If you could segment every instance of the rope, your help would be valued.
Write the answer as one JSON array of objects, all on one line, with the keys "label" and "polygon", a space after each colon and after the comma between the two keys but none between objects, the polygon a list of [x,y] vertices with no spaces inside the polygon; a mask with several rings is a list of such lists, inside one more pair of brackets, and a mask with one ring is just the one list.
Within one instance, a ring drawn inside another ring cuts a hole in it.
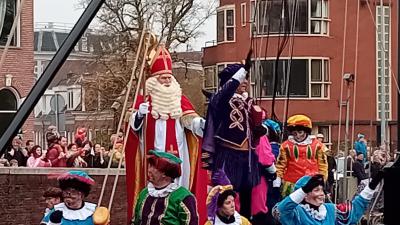
[{"label": "rope", "polygon": [[[294,36],[295,22],[296,22],[298,6],[297,2],[299,1],[295,0],[293,7],[291,25],[291,30],[292,38],[289,38],[289,42],[290,56],[287,69],[286,86],[286,94],[284,112],[283,118],[283,122],[284,126],[283,125],[283,130],[285,129],[288,116],[289,109],[289,105],[290,91],[289,92],[290,85],[291,65],[293,56],[294,44],[295,39]],[[282,136],[283,134],[285,132],[282,132]]]},{"label": "rope", "polygon": [[[123,148],[122,152],[122,156],[119,161],[117,172],[114,182],[109,204],[108,209],[111,210],[112,202],[113,204],[113,199],[115,194],[116,188],[118,182],[119,174],[125,154],[125,150],[128,137],[129,133],[129,129],[125,134]],[[141,83],[143,76],[144,69],[146,61],[147,60],[143,59],[142,62],[139,76],[138,83],[139,84]],[[146,42],[144,54],[145,58],[147,56],[148,48],[149,50],[149,45],[151,37],[149,36]],[[137,95],[139,87],[139,85],[138,86],[137,90],[136,88],[134,103],[136,103]],[[131,122],[133,121],[129,121],[129,125]]]},{"label": "rope", "polygon": [[[254,38],[254,33],[251,26],[251,34],[250,49],[255,49],[254,53],[255,57],[254,70],[254,79],[255,83],[252,93],[254,97],[257,96],[257,79],[259,75],[258,74],[258,67],[257,67],[259,59],[257,57],[257,43]],[[255,6],[253,18],[253,22],[257,35],[259,32],[258,33],[257,19],[258,9],[260,5],[261,1],[257,1],[255,4]],[[256,102],[257,104],[257,101]]]},{"label": "rope", "polygon": [[[346,45],[346,39],[347,21],[348,1],[349,0],[345,0],[345,14],[344,18],[343,37],[342,60],[341,76],[343,76],[344,72],[345,55]],[[343,89],[343,80],[341,79],[340,95],[339,104],[339,111],[338,132],[338,136],[337,153],[341,152],[340,151],[340,146],[341,130],[342,110]],[[347,196],[347,184],[346,186],[347,178],[347,155],[345,151],[344,158],[344,178],[345,188],[346,198]],[[336,191],[336,196],[338,196],[338,182],[336,179],[336,188],[335,193]]]},{"label": "rope", "polygon": [[[25,0],[21,0],[19,5],[17,9],[17,13],[14,19],[11,30],[8,36],[8,38],[1,57],[0,62],[0,71],[1,71],[5,62],[6,56],[12,40],[13,39],[17,24],[19,23],[19,19],[21,15],[23,6],[25,2]],[[17,0],[16,2],[18,2]]]},{"label": "rope", "polygon": [[356,23],[356,36],[355,55],[355,59],[354,64],[355,68],[354,73],[355,73],[353,91],[353,102],[352,119],[351,148],[352,150],[354,147],[355,120],[356,104],[356,96],[357,92],[356,91],[357,87],[358,67],[358,54],[359,34],[359,17],[360,5],[360,1],[357,1],[357,9],[356,18],[357,16]]},{"label": "rope", "polygon": [[[125,98],[121,115],[118,125],[117,130],[117,134],[120,131],[124,117],[124,114],[126,110],[127,103],[131,89],[132,89],[133,79],[136,73],[136,71],[139,55],[140,54],[144,36],[145,30],[147,25],[145,24],[143,28],[138,47],[136,54],[136,56],[129,83],[128,84],[128,88],[125,94]],[[117,138],[116,137],[113,143],[113,146],[110,158],[106,172],[105,178],[104,178],[100,195],[98,202],[98,206],[101,206],[102,201],[104,194],[105,188],[108,178],[110,171],[112,160],[114,155],[114,151],[117,140]],[[135,96],[137,96],[137,93],[135,93]],[[133,100],[136,101],[136,98]]]},{"label": "rope", "polygon": [[[267,61],[267,58],[269,45],[270,29],[271,25],[270,27],[271,20],[269,16],[268,18],[268,24],[267,35],[267,39],[265,48],[264,53],[264,61],[268,62]],[[260,101],[261,103],[262,95],[262,80],[260,77]],[[270,11],[272,7],[272,4],[270,4],[267,9],[266,14],[269,15],[270,15]],[[263,72],[264,70],[264,66],[266,66],[266,62],[264,65],[261,65],[262,69]]]},{"label": "rope", "polygon": [[[346,0],[345,3],[345,12],[344,19],[343,38],[342,58],[342,66],[341,71],[341,75],[342,77],[344,73],[345,61],[346,44],[347,24],[347,20],[348,4],[348,0]],[[343,90],[343,80],[341,79],[340,95],[339,104],[339,112],[338,131],[338,141],[337,152],[341,151],[340,150],[341,129],[342,117],[342,110]],[[348,169],[344,168],[346,172],[346,170]],[[347,157],[346,153],[345,156],[346,157]]]},{"label": "rope", "polygon": [[[262,34],[261,40],[260,42],[259,51],[256,51],[255,53],[256,57],[256,61],[255,65],[256,70],[255,71],[257,75],[255,78],[259,78],[257,79],[259,80],[255,79],[255,86],[257,90],[257,80],[258,82],[258,94],[254,96],[254,97],[256,104],[260,104],[261,103],[261,99],[262,91],[261,93],[262,87],[262,71],[260,71],[261,66],[262,68],[261,60],[261,56],[263,43],[264,37],[264,27],[265,27],[264,23],[266,18],[268,7],[268,1],[265,1],[264,6],[264,10],[262,10],[261,18],[262,17],[263,18],[262,23],[263,21]],[[268,44],[268,39],[269,37],[267,35],[267,42]],[[269,30],[269,23],[267,29]],[[258,25],[256,29],[258,32]],[[258,52],[258,57],[257,55]]]},{"label": "rope", "polygon": [[280,36],[278,36],[278,42],[277,55],[275,63],[273,81],[274,86],[273,91],[272,107],[271,114],[271,119],[276,120],[278,120],[275,113],[275,109],[276,91],[278,85],[277,72],[278,74],[279,64],[279,59],[283,51],[286,46],[288,39],[288,33],[287,29],[290,29],[289,16],[285,16],[285,12],[288,12],[288,5],[287,0],[282,0],[282,2],[281,13],[283,10],[283,17],[280,21],[279,31],[281,31],[282,25],[282,20],[285,19],[284,22],[284,33],[282,43],[281,40]]}]

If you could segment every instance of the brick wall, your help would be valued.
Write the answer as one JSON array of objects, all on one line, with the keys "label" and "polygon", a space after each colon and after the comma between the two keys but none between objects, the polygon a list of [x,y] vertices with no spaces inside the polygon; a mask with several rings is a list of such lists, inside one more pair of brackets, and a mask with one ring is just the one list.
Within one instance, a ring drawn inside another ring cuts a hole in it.
[{"label": "brick wall", "polygon": [[[34,225],[39,224],[46,206],[42,195],[44,190],[48,187],[57,185],[56,180],[49,180],[48,175],[67,171],[67,169],[62,169],[52,168],[48,169],[40,168],[36,169],[30,168],[0,168],[0,225]],[[126,211],[125,171],[121,171],[122,176],[119,176],[118,183],[112,206],[111,217],[111,224],[116,225],[123,225],[127,224]],[[89,175],[95,179],[96,184],[92,191],[86,200],[90,202],[97,203],[99,198],[106,169],[84,169]],[[109,176],[104,195],[102,205],[107,207],[110,197],[116,171],[116,169],[110,169],[112,176]]]},{"label": "brick wall", "polygon": [[[25,1],[20,20],[20,33],[19,31],[20,46],[14,47],[10,47],[4,64],[0,72],[0,89],[6,85],[4,83],[6,74],[11,74],[13,77],[12,88],[18,92],[20,98],[25,98],[33,86],[35,81],[33,72],[34,68],[33,47],[34,40],[33,21],[33,1]],[[33,125],[34,119],[32,114],[25,123],[23,129],[25,132],[24,139],[29,139],[33,138]],[[0,54],[3,54],[3,46],[0,46]]]}]

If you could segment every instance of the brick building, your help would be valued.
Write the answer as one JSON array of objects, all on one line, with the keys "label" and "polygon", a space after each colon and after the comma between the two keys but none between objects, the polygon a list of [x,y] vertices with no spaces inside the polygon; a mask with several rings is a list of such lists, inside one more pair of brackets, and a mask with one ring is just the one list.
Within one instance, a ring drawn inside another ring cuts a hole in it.
[{"label": "brick building", "polygon": [[[397,1],[383,0],[383,11],[376,0],[362,0],[348,1],[324,0],[306,0],[288,1],[288,8],[282,10],[282,0],[268,0],[254,1],[220,0],[220,5],[217,9],[217,39],[212,46],[205,47],[202,63],[205,71],[205,89],[216,89],[218,82],[217,73],[230,63],[240,62],[247,55],[253,35],[254,60],[257,59],[257,68],[251,71],[251,94],[261,99],[262,106],[271,111],[272,97],[274,89],[273,80],[278,45],[283,41],[283,24],[281,12],[296,12],[297,17],[294,24],[294,34],[283,51],[279,61],[276,76],[277,82],[275,108],[275,113],[280,120],[284,119],[288,65],[291,69],[289,90],[290,96],[288,111],[289,116],[298,113],[304,113],[311,117],[314,123],[313,133],[324,133],[326,141],[336,147],[339,133],[340,102],[342,109],[340,138],[341,144],[345,137],[346,105],[347,87],[350,93],[349,106],[349,119],[350,123],[349,142],[360,132],[365,134],[373,146],[380,142],[381,94],[385,99],[385,112],[387,123],[386,138],[392,145],[392,149],[397,148],[396,134],[397,110],[397,91],[395,79],[397,71]],[[355,74],[355,82],[348,87],[343,79],[345,73]],[[382,11],[384,20],[383,33],[380,26]],[[381,92],[380,83],[385,83],[384,93]],[[354,119],[354,136],[351,125]],[[377,20],[378,30],[373,24]],[[359,12],[359,22],[357,22],[357,12]],[[379,42],[384,35],[384,43]],[[289,50],[292,44],[294,53]],[[385,46],[384,51],[379,46]],[[298,3],[294,9],[294,2]],[[343,88],[341,100],[342,83]]]},{"label": "brick building", "polygon": [[[22,225],[39,224],[44,215],[44,211],[46,207],[45,200],[42,196],[44,191],[49,187],[54,187],[58,186],[57,180],[50,178],[56,174],[60,174],[70,170],[67,168],[46,168],[2,167],[0,170],[0,200],[1,216],[0,225]],[[102,184],[106,174],[109,175],[104,191],[102,206],[108,207],[117,169],[97,169],[79,168],[88,173],[96,182],[89,195],[85,200],[94,203],[98,203],[102,187]],[[116,225],[126,225],[129,220],[127,217],[127,210],[125,174],[125,170],[119,170],[119,177],[113,201],[111,212],[111,224]]]},{"label": "brick building", "polygon": [[[0,108],[0,136],[1,136],[9,124],[18,108],[31,89],[35,81],[33,71],[34,67],[33,52],[33,1],[25,1],[18,23],[14,37],[9,48],[5,62],[0,72],[0,97],[1,101]],[[10,32],[20,1],[14,0],[5,0],[0,6],[0,29],[0,54],[2,54],[7,41],[7,37]],[[29,116],[22,130],[25,132],[24,138],[33,138],[33,116]]]}]

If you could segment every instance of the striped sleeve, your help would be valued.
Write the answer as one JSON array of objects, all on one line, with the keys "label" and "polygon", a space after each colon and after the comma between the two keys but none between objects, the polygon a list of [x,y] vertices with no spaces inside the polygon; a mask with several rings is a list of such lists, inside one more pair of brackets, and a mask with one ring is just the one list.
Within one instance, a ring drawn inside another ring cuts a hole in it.
[{"label": "striped sleeve", "polygon": [[199,220],[197,208],[197,203],[195,198],[193,195],[189,195],[180,203],[179,212],[179,216],[180,224],[189,225],[197,225],[199,224]]}]

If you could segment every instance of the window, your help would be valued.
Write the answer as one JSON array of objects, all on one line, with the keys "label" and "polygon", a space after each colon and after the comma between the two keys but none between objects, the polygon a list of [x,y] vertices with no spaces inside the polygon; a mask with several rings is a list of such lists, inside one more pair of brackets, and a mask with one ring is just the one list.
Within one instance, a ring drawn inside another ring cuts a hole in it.
[{"label": "window", "polygon": [[312,59],[311,60],[311,83],[310,81],[311,87],[311,97],[317,97],[328,98],[329,96],[329,87],[330,83],[329,78],[329,65],[328,60]]},{"label": "window", "polygon": [[73,97],[74,99],[73,91],[68,91],[68,109],[71,110],[74,108],[74,103],[73,99],[74,101]]},{"label": "window", "polygon": [[331,144],[331,126],[327,125],[325,126],[318,126],[318,133],[323,134],[324,136],[323,144],[324,143],[328,145]]},{"label": "window", "polygon": [[216,72],[216,68],[215,66],[211,66],[209,67],[205,67],[204,70],[205,77],[204,82],[204,88],[207,90],[217,91],[216,90],[218,86],[217,81],[218,83],[218,77]]},{"label": "window", "polygon": [[85,36],[81,38],[81,42],[82,46],[81,44],[82,50],[84,52],[88,52],[88,48],[87,37]]},{"label": "window", "polygon": [[[11,31],[11,30],[17,10],[17,0],[3,0],[1,1],[0,2],[0,45],[6,45],[8,37]],[[17,43],[18,32],[14,32],[14,36],[11,42],[11,46],[16,46],[18,42]]]},{"label": "window", "polygon": [[[295,15],[295,22],[293,30],[294,34],[313,34],[328,35],[329,22],[328,13],[328,0],[306,0],[288,1],[287,7],[284,5],[282,0],[255,0],[251,2],[251,19],[255,18],[255,27],[253,23],[252,32],[259,35],[268,34],[278,34],[290,29],[290,23]],[[257,10],[254,9],[257,5]]]},{"label": "window", "polygon": [[227,66],[233,64],[231,63],[220,63],[216,65],[204,67],[204,72],[205,76],[204,83],[204,89],[208,90],[209,91],[213,91],[213,92],[217,90],[219,86],[219,81],[218,74]]},{"label": "window", "polygon": [[[329,86],[331,83],[329,80],[329,60],[325,59],[292,59],[292,62],[288,59],[279,59],[277,71],[275,73],[276,60],[270,60],[264,60],[260,62],[260,68],[259,66],[260,73],[255,73],[252,77],[252,84],[256,90],[257,96],[266,97],[272,97],[274,88],[274,73],[275,75],[277,84],[276,89],[276,97],[286,97],[286,89],[287,83],[289,80],[289,92],[291,98],[321,98],[325,99],[329,98]],[[262,74],[261,79],[257,77],[258,74]],[[290,76],[288,76],[289,70],[290,68]],[[256,71],[254,67],[252,71]]]},{"label": "window", "polygon": [[[377,116],[379,121],[381,118],[381,109],[382,111],[381,98],[383,97],[385,102],[384,105],[385,116],[386,120],[391,120],[391,84],[390,73],[391,73],[389,65],[390,65],[390,48],[391,44],[390,35],[390,6],[383,6],[383,24],[384,22],[383,31],[383,35],[381,28],[382,18],[382,14],[381,7],[377,5],[376,10],[376,19],[377,23],[376,42],[376,49],[377,85]],[[382,36],[384,36],[384,40],[382,42]]]},{"label": "window", "polygon": [[18,102],[16,97],[12,91],[8,89],[1,89],[0,92],[0,98],[2,103],[0,105],[0,137],[1,137],[14,117],[14,116],[17,111],[18,106]]},{"label": "window", "polygon": [[242,26],[246,26],[246,3],[241,3],[241,24]]},{"label": "window", "polygon": [[34,71],[35,79],[38,80],[43,72],[44,67],[44,63],[43,65],[41,60],[39,60],[36,63],[35,67],[34,65]]},{"label": "window", "polygon": [[218,9],[217,14],[217,42],[233,42],[235,39],[235,23],[234,6],[229,6],[229,8],[222,8]]},{"label": "window", "polygon": [[311,0],[311,15],[310,22],[311,28],[310,30],[312,34],[318,34],[327,35],[328,33],[328,27],[329,23],[328,14],[328,1],[326,0]]}]

